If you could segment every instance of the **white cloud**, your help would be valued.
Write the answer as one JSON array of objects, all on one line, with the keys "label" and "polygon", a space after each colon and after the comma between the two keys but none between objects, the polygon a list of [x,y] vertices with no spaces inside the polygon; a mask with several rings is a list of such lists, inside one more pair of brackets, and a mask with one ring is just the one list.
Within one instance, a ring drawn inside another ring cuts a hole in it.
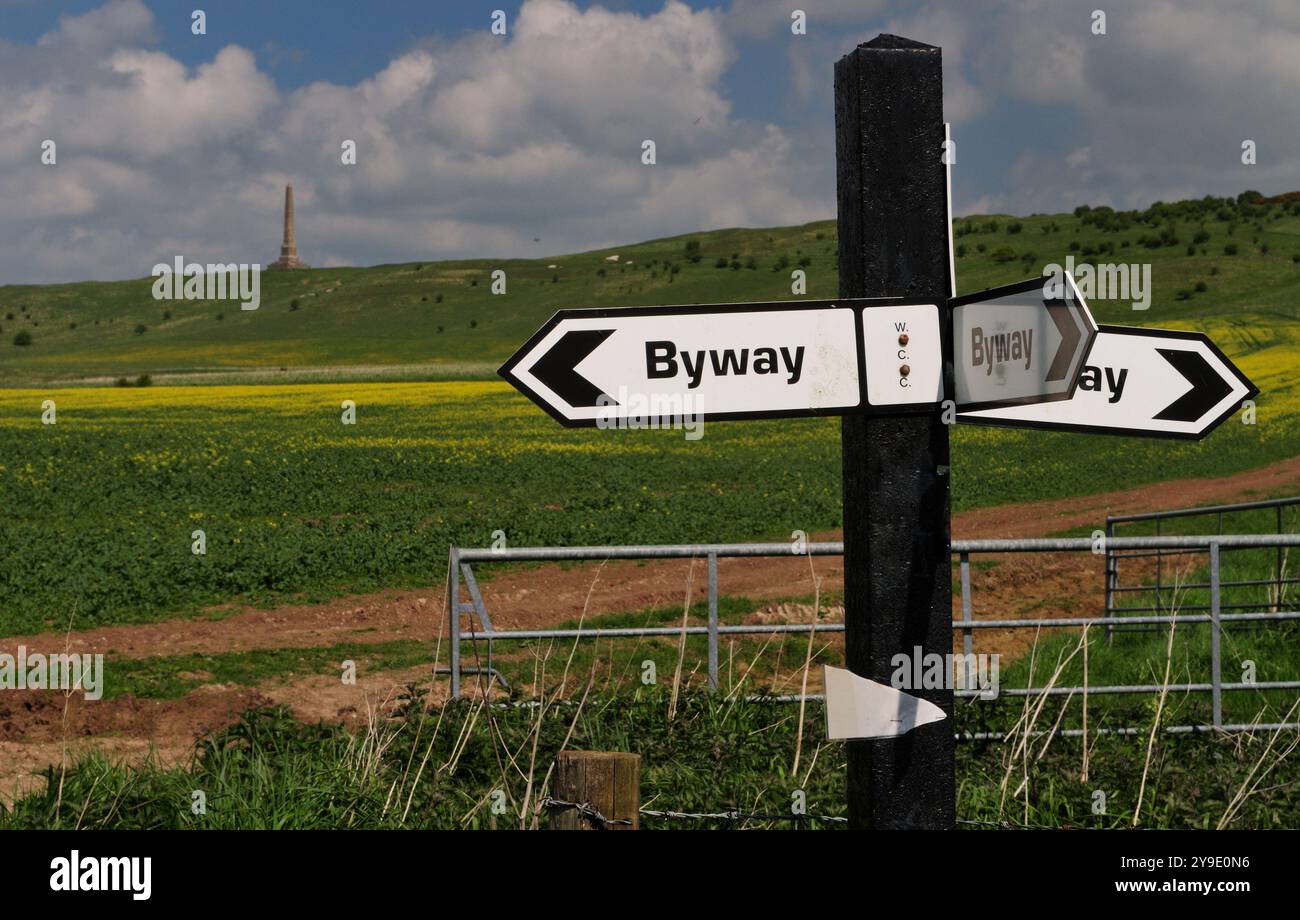
[{"label": "white cloud", "polygon": [[[674,0],[648,16],[579,6],[565,0],[527,0],[505,37],[480,32],[449,43],[430,36],[354,86],[319,81],[288,93],[278,89],[248,49],[227,45],[194,69],[153,47],[154,19],[138,0],[119,0],[79,17],[67,17],[34,48],[0,47],[0,233],[8,244],[0,254],[0,281],[140,276],[178,251],[197,259],[267,261],[277,254],[282,184],[295,183],[301,256],[317,265],[478,255],[539,255],[714,226],[788,223],[825,216],[831,190],[812,196],[794,161],[794,143],[778,126],[734,117],[720,80],[736,54],[719,11],[695,11]],[[58,166],[39,165],[39,144],[46,136],[58,141]],[[641,142],[657,143],[658,165],[641,165]],[[340,144],[356,141],[358,165],[342,165]],[[47,76],[33,82],[33,66]]]},{"label": "white cloud", "polygon": [[[946,111],[961,150],[953,184],[959,210],[1054,211],[1084,203],[1142,206],[1154,199],[1300,186],[1294,127],[1300,120],[1300,6],[1288,0],[1154,0],[1110,8],[1105,37],[1090,34],[1092,2],[1037,0],[983,4],[934,0],[737,0],[724,9],[694,10],[675,0],[645,15],[556,0],[527,0],[504,37],[480,29],[452,41],[433,35],[413,42],[370,76],[351,84],[318,82],[289,91],[277,86],[248,48],[214,45],[209,59],[192,68],[158,48],[153,16],[140,0],[116,0],[80,16],[65,17],[35,44],[0,43],[0,282],[138,276],[178,252],[202,260],[265,261],[277,256],[283,184],[296,185],[301,256],[316,265],[468,256],[544,255],[718,226],[790,224],[834,215],[831,65],[858,42],[888,30],[943,47]],[[789,35],[789,14],[796,6],[808,12],[809,35]],[[1247,137],[1259,144],[1259,166],[1240,165],[1240,142]],[[40,165],[40,144],[46,137],[58,142],[58,166]],[[752,83],[733,96],[725,81],[747,53],[739,72]],[[640,164],[641,141],[657,142],[658,166]],[[339,163],[344,139],[357,142],[358,165]]]},{"label": "white cloud", "polygon": [[39,47],[58,51],[73,50],[79,53],[91,53],[126,43],[149,43],[155,38],[152,15],[141,0],[113,0],[101,7],[80,15],[67,15],[60,17],[57,29],[41,37],[38,42]]},{"label": "white cloud", "polygon": [[[1294,146],[1295,125],[1300,123],[1300,5],[1248,0],[1160,0],[1107,7],[1106,35],[1093,35],[1091,11],[1099,4],[1074,0],[1024,0],[995,6],[931,2],[891,23],[889,29],[942,46],[945,60],[945,109],[951,121],[972,121],[955,134],[962,155],[953,181],[958,210],[967,214],[985,209],[1015,213],[1069,209],[1081,203],[1143,208],[1154,200],[1234,193],[1245,188],[1280,191],[1300,186],[1300,153]],[[1259,165],[1247,168],[1240,163],[1240,142],[1248,137],[1259,142]],[[971,177],[964,164],[1002,160],[1007,166]],[[987,115],[999,129],[983,128],[977,121]],[[1012,111],[1021,119],[1010,130]]]}]

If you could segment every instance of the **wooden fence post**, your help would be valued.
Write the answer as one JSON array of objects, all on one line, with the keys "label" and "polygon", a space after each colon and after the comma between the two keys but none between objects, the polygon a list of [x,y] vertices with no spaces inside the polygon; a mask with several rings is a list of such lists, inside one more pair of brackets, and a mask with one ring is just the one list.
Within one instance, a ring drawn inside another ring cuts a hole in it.
[{"label": "wooden fence post", "polygon": [[[559,754],[556,767],[554,799],[587,806],[608,820],[605,830],[639,830],[640,789],[640,755],[630,753],[565,751]],[[551,811],[549,826],[553,829],[600,829],[600,822],[574,808],[557,807]]]}]

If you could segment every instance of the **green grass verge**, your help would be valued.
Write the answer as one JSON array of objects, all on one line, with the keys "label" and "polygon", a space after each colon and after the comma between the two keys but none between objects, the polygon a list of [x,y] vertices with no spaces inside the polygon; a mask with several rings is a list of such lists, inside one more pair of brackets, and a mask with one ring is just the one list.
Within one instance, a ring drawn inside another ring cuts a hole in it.
[{"label": "green grass verge", "polygon": [[[663,811],[708,812],[731,810],[789,816],[800,801],[809,815],[843,816],[845,755],[841,742],[824,742],[819,707],[810,706],[804,722],[798,771],[793,770],[799,721],[796,707],[746,702],[688,692],[680,696],[671,718],[669,689],[658,685],[572,707],[484,709],[468,701],[428,713],[414,700],[392,720],[357,736],[335,726],[298,724],[283,710],[250,711],[238,724],[203,739],[188,765],[122,767],[91,753],[74,762],[65,774],[51,766],[46,788],[23,797],[0,815],[2,828],[508,828],[530,823],[542,780],[560,748],[634,751],[642,756],[642,807]],[[1154,744],[1148,764],[1146,743],[1129,739],[1093,739],[1087,783],[1081,781],[1081,745],[1062,738],[1038,750],[1023,791],[1016,791],[1024,772],[1003,744],[959,744],[957,751],[957,815],[961,822],[1097,827],[1130,826],[1136,811],[1143,827],[1215,827],[1262,760],[1268,764],[1267,788],[1247,797],[1227,826],[1238,828],[1294,827],[1300,820],[1300,767],[1266,754],[1267,738],[1161,738]],[[840,826],[815,820],[687,821],[645,818],[645,827],[761,827]],[[956,728],[969,728],[960,710]],[[196,814],[197,793],[202,793],[203,810]]]}]

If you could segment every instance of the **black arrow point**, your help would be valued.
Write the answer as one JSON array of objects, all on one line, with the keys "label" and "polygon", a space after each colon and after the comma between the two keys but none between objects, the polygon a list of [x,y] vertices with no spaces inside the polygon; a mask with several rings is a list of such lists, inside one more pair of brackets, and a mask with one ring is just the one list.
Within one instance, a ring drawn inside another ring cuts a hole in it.
[{"label": "black arrow point", "polygon": [[1073,361],[1076,347],[1082,337],[1082,333],[1069,308],[1065,302],[1044,300],[1044,304],[1061,337],[1061,342],[1045,377],[1045,382],[1063,380]]},{"label": "black arrow point", "polygon": [[531,373],[542,383],[575,408],[597,406],[599,398],[605,395],[608,406],[618,404],[588,380],[576,372],[575,367],[611,335],[615,330],[573,330],[564,334],[531,368]]},{"label": "black arrow point", "polygon": [[1227,395],[1231,392],[1231,387],[1198,351],[1192,351],[1156,348],[1157,353],[1164,357],[1193,387],[1156,415],[1153,419],[1193,423],[1198,422]]}]

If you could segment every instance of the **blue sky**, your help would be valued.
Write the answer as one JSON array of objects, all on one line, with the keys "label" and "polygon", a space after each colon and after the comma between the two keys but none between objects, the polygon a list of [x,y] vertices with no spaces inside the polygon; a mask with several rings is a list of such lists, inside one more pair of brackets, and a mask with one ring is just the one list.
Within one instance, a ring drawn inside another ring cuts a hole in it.
[{"label": "blue sky", "polygon": [[[221,41],[242,45],[257,52],[260,64],[286,90],[317,80],[353,84],[383,69],[391,59],[409,48],[415,41],[434,32],[453,39],[468,31],[481,28],[492,10],[503,9],[513,18],[520,3],[433,2],[416,0],[378,0],[374,2],[297,2],[290,0],[222,0],[216,2],[160,0],[146,4],[155,14],[160,47],[192,68],[211,58],[211,44],[194,38],[190,29],[192,10],[204,9],[212,24],[211,34],[221,36]],[[34,2],[16,2],[4,14],[3,36],[12,41],[33,43],[56,26],[60,15],[80,15],[102,6],[102,0],[78,0],[74,2]],[[648,10],[653,4],[635,4]]]},{"label": "blue sky", "polygon": [[[1095,29],[1096,0],[743,0],[587,3],[574,0],[334,3],[168,0],[0,1],[0,282],[136,277],[177,254],[204,261],[268,261],[278,248],[277,187],[296,184],[303,258],[324,265],[470,256],[545,255],[721,226],[791,224],[834,216],[832,65],[839,56],[883,30],[903,34],[944,48],[945,110],[958,146],[953,199],[957,213],[1061,211],[1085,203],[1138,208],[1156,200],[1258,189],[1268,194],[1300,188],[1300,5],[1283,0],[1150,0],[1112,4],[1103,35]],[[638,161],[642,138],[656,139],[660,162],[649,169]],[[348,138],[359,145],[356,166],[341,165],[336,150]],[[494,8],[507,14],[506,36],[488,33]],[[794,8],[807,12],[807,35],[790,33]],[[1240,143],[1257,142],[1258,164],[1241,164]],[[190,13],[207,12],[207,35],[192,35]],[[57,164],[39,162],[44,140],[57,141]]]}]

